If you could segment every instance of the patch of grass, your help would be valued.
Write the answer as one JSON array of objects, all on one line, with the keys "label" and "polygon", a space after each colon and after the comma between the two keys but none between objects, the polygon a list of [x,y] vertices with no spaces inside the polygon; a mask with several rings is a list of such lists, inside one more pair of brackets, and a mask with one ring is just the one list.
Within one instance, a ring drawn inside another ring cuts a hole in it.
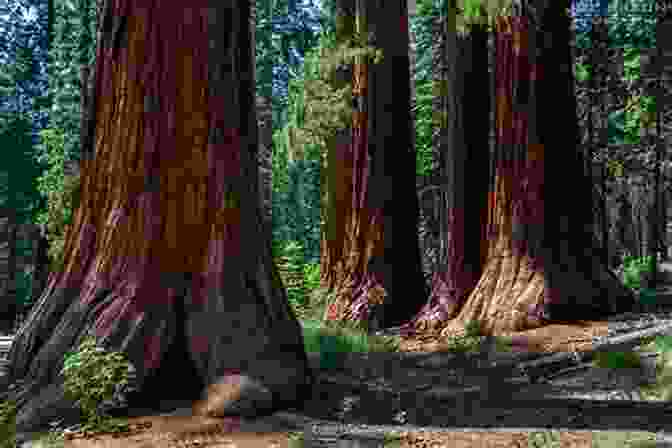
[{"label": "patch of grass", "polygon": [[636,257],[629,255],[623,257],[622,263],[618,270],[621,274],[622,280],[625,286],[633,290],[638,290],[642,288],[644,278],[650,274],[651,270],[651,256],[640,257]]},{"label": "patch of grass", "polygon": [[16,435],[16,426],[15,421],[17,412],[15,403],[7,401],[3,401],[0,405],[0,448],[14,448]]},{"label": "patch of grass", "polygon": [[[305,266],[303,270],[305,275],[304,284],[309,285],[305,299],[289,301],[303,328],[304,344],[307,353],[328,352],[389,352],[398,351],[400,337],[375,336],[368,333],[366,322],[356,321],[323,321],[327,306],[336,298],[332,293],[323,288],[319,287],[319,264]],[[480,351],[484,334],[481,322],[474,320],[465,324],[465,335],[461,337],[452,337],[447,339],[448,351],[461,352],[475,352]],[[495,338],[497,350],[510,351],[512,346],[510,338],[502,338]]]},{"label": "patch of grass", "polygon": [[[369,335],[366,330],[366,325],[360,322],[323,321],[324,311],[327,305],[334,297],[319,288],[311,294],[306,307],[303,306],[300,321],[303,329],[304,345],[307,353],[327,352],[331,353],[364,352],[397,352],[401,339],[398,337]],[[481,322],[474,320],[465,324],[465,334],[461,336],[448,337],[446,341],[448,351],[473,353],[482,350],[482,343],[485,336]],[[511,351],[512,343],[511,338],[497,336],[494,340],[496,351]]]},{"label": "patch of grass", "polygon": [[593,363],[596,367],[605,368],[640,368],[642,364],[639,355],[633,352],[618,352],[610,351],[608,352],[598,352],[595,357]]},{"label": "patch of grass", "polygon": [[332,353],[347,353],[392,352],[397,350],[397,343],[396,338],[375,336],[366,334],[364,331],[348,328],[341,328],[333,326],[325,326],[322,322],[311,320],[301,322],[303,328],[304,346],[307,353],[329,352]]}]

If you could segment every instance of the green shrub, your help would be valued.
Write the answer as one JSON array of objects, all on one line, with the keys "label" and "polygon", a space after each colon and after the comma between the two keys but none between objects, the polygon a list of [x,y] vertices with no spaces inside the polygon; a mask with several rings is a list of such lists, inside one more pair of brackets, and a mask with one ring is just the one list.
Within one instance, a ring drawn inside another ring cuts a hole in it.
[{"label": "green shrub", "polygon": [[298,241],[288,241],[276,244],[276,262],[287,293],[288,301],[297,312],[306,306],[306,295],[304,285],[303,262],[303,247]]},{"label": "green shrub", "polygon": [[303,268],[305,289],[309,292],[314,291],[318,289],[320,285],[320,263],[307,263]]},{"label": "green shrub", "polygon": [[627,254],[623,259],[622,266],[622,276],[624,284],[627,287],[634,290],[638,290],[642,288],[642,280],[645,275],[651,273],[651,256],[639,257],[635,257]]},{"label": "green shrub", "polygon": [[103,354],[104,349],[98,346],[95,337],[88,335],[81,344],[77,353],[69,352],[66,356],[61,373],[65,376],[64,389],[67,396],[74,400],[80,405],[85,417],[85,421],[82,430],[86,432],[95,430],[110,431],[123,431],[128,430],[128,425],[110,420],[106,421],[99,413],[99,408],[103,401],[113,399],[116,387],[128,385],[128,371],[129,365],[123,353],[115,352]]},{"label": "green shrub", "polygon": [[310,307],[311,307],[310,299],[318,290],[320,286],[320,263],[304,263],[304,250],[300,242],[296,241],[273,242],[274,250],[274,259],[287,292],[288,300],[290,304],[299,317],[304,319],[309,318]]},{"label": "green shrub", "polygon": [[616,352],[610,351],[608,352],[599,352],[597,353],[593,362],[597,367],[604,368],[641,368],[641,358],[636,353],[630,352]]},{"label": "green shrub", "polygon": [[80,175],[66,176],[66,166],[69,158],[64,148],[65,134],[59,129],[44,129],[40,134],[44,146],[39,148],[40,154],[36,157],[37,161],[47,166],[44,174],[38,178],[37,188],[40,194],[47,199],[47,210],[40,211],[36,216],[35,223],[46,226],[49,243],[49,250],[48,255],[52,263],[52,271],[62,267],[66,228],[72,221],[73,213],[77,206],[80,181]]}]

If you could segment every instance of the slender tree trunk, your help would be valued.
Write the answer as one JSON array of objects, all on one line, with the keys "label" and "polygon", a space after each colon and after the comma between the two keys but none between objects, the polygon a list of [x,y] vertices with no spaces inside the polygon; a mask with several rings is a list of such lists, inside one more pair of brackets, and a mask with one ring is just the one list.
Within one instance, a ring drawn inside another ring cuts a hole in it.
[{"label": "slender tree trunk", "polygon": [[[36,302],[46,285],[48,279],[50,262],[48,257],[49,247],[49,242],[46,231],[46,226],[41,226],[34,232],[35,242],[32,263],[33,267],[30,298],[30,305]],[[55,37],[54,27],[56,16],[54,0],[48,0],[47,5],[47,71],[50,77],[53,72],[52,58],[50,53]],[[44,197],[40,197],[39,209],[45,210],[47,206],[47,202]],[[46,110],[51,110],[51,103],[46,105]]]},{"label": "slender tree trunk", "polygon": [[[346,128],[338,131],[328,143],[323,165],[322,187],[323,207],[323,217],[321,249],[321,285],[328,290],[333,291],[339,278],[342,277],[346,224],[350,219],[351,208],[348,204],[348,200],[352,197],[352,171],[351,128]],[[345,41],[353,35],[355,22],[355,0],[336,0],[335,4],[336,12],[336,27],[335,32],[337,45]],[[352,68],[350,64],[344,64],[335,71],[332,81],[334,89],[340,89],[352,81]]]},{"label": "slender tree trunk", "polygon": [[[88,50],[91,39],[89,29],[89,13],[91,2],[90,0],[80,0],[80,14],[83,30],[80,38],[79,59],[80,66],[81,100],[81,104],[80,150],[82,158],[93,158],[95,151],[96,101],[96,96],[95,64],[89,65],[88,56]],[[99,16],[98,31],[98,39],[101,35],[103,30],[103,22],[112,20],[104,16]],[[101,7],[98,15],[110,9],[107,3],[112,0],[99,0]]]},{"label": "slender tree trunk", "polygon": [[273,146],[272,136],[273,132],[272,119],[272,106],[270,97],[260,96],[257,99],[257,109],[259,121],[259,136],[260,140],[259,149],[260,192],[262,208],[262,215],[267,232],[272,232],[272,162]]},{"label": "slender tree trunk", "polygon": [[[435,38],[432,44],[432,73],[433,89],[432,112],[435,125],[432,137],[432,177],[447,177],[446,149],[448,145],[447,125],[449,101],[448,87],[450,72],[450,64],[457,61],[451,60],[455,55],[448,52],[448,48],[455,49],[454,35],[449,34],[448,17],[441,15],[432,21],[433,34]],[[438,241],[437,266],[441,266],[447,259],[448,247],[449,243],[448,238],[449,227],[445,211],[448,207],[448,194],[447,187],[438,192],[433,216],[437,217],[439,230]]]},{"label": "slender tree trunk", "polygon": [[[263,220],[266,231],[272,236],[272,180],[273,128],[272,99],[271,92],[263,92],[255,96],[258,125],[259,141],[258,161],[259,165],[259,189]],[[255,57],[256,37],[256,2],[252,2],[250,6],[251,10],[250,17],[250,27],[255,45],[251,46],[253,62]],[[256,64],[253,63],[254,78],[257,79]],[[269,82],[262,85],[267,86],[272,83]]]},{"label": "slender tree trunk", "polygon": [[[347,208],[339,213],[347,218],[342,263],[336,282],[336,298],[327,311],[326,319],[360,321],[368,318],[370,305],[378,304],[378,326],[386,327],[399,325],[410,320],[425,299],[425,290],[417,236],[418,204],[415,189],[415,154],[413,150],[413,125],[410,119],[410,97],[407,4],[402,1],[387,2],[384,6],[378,1],[358,1],[357,6],[359,32],[366,36],[369,31],[374,31],[368,44],[382,49],[383,59],[380,64],[371,64],[359,57],[354,67],[353,110],[352,167],[352,192],[341,205]],[[392,275],[397,270],[405,272],[403,277]],[[339,176],[339,183],[348,180],[348,176]],[[393,203],[405,205],[394,208]],[[397,282],[403,286],[393,287]]]},{"label": "slender tree trunk", "polygon": [[[569,21],[566,2],[554,2],[541,6],[542,2],[536,2],[535,25],[531,25],[528,15],[497,18],[497,139],[494,186],[489,199],[489,223],[487,260],[481,277],[459,314],[450,324],[461,326],[473,319],[479,320],[485,331],[494,334],[535,328],[552,321],[598,318],[633,306],[633,297],[602,262],[594,248],[590,178],[584,170],[585,162],[577,144],[576,108],[569,50]],[[586,191],[585,195],[576,194],[571,202],[566,200],[567,177],[570,172],[574,191]],[[538,111],[552,103],[556,113],[541,115]],[[558,122],[562,123],[562,132],[558,132]]]},{"label": "slender tree trunk", "polygon": [[51,276],[49,284],[15,338],[9,356],[8,382],[20,385],[7,397],[18,405],[17,430],[21,432],[47,428],[50,421],[59,417],[66,424],[79,422],[79,410],[64,396],[60,371],[66,351],[75,350],[86,335],[94,335],[106,349],[124,352],[137,372],[137,392],[128,403],[150,408],[177,398],[194,400],[202,396],[203,387],[229,384],[229,394],[217,406],[218,415],[262,415],[303,402],[311,376],[299,326],[272,260],[270,236],[263,231],[258,188],[257,139],[248,1],[229,4],[213,0],[206,8],[186,2],[168,3],[151,0],[115,0],[109,15],[125,26],[110,28],[124,34],[112,39],[108,34],[98,43],[96,63],[96,158],[83,160],[81,202],[66,233],[63,269]]},{"label": "slender tree trunk", "polygon": [[[407,5],[408,9],[409,33],[409,59],[410,83],[411,101],[410,99],[411,107],[411,122],[415,124],[416,118],[415,110],[416,102],[415,74],[416,72],[416,54],[417,52],[416,37],[411,26],[411,22],[415,17],[415,8],[411,7],[416,3],[412,0],[409,0]],[[413,130],[413,142],[415,142],[416,136],[415,127]]]}]

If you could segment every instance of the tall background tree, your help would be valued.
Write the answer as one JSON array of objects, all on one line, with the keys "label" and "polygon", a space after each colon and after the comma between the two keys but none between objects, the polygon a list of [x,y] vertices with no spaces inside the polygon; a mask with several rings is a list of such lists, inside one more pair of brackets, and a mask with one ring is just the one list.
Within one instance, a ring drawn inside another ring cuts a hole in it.
[{"label": "tall background tree", "polygon": [[[465,324],[468,320],[479,320],[484,330],[495,333],[518,331],[538,327],[549,321],[598,318],[631,306],[634,298],[607,268],[595,252],[592,221],[591,179],[586,172],[582,149],[578,147],[576,105],[569,47],[570,25],[567,10],[569,2],[529,2],[522,14],[496,18],[497,57],[496,124],[497,135],[493,179],[490,183],[487,258],[483,274],[453,323]],[[571,202],[564,200],[566,175],[573,172],[573,187],[586,192]],[[542,104],[549,104],[552,98],[558,112],[552,117],[538,113]],[[563,118],[562,133],[557,133],[559,113]],[[551,43],[542,36],[550,33],[553,37]],[[552,169],[562,164],[563,170]]]},{"label": "tall background tree", "polygon": [[439,199],[440,233],[437,262],[434,267],[429,300],[411,323],[414,329],[438,328],[456,315],[481,275],[485,262],[489,158],[490,91],[487,87],[490,82],[488,67],[488,30],[484,24],[474,23],[469,26],[469,33],[457,31],[457,3],[445,3],[441,9],[425,3],[426,17],[433,17],[433,70],[434,126],[437,131],[433,144],[436,177],[445,180],[442,185],[434,187],[440,190]]},{"label": "tall background tree", "polygon": [[36,139],[36,130],[39,126],[39,115],[34,113],[35,97],[43,86],[45,77],[42,72],[45,40],[40,38],[40,24],[25,23],[25,18],[34,16],[37,9],[28,2],[7,2],[0,13],[12,20],[3,26],[2,47],[0,51],[4,63],[0,67],[0,109],[2,116],[0,127],[0,138],[3,148],[12,148],[3,155],[4,183],[3,207],[7,207],[9,221],[6,228],[9,232],[3,242],[7,242],[7,264],[2,266],[2,272],[8,276],[3,286],[2,303],[7,312],[3,317],[5,330],[11,330],[15,315],[30,303],[30,268],[34,251],[32,245],[34,232],[29,227],[41,202],[33,183],[41,171],[33,156],[34,146]]},{"label": "tall background tree", "polygon": [[[372,64],[368,55],[356,55],[352,80],[353,112],[351,137],[335,143],[335,157],[328,159],[329,192],[334,192],[335,200],[326,219],[329,228],[332,219],[341,220],[333,234],[327,235],[328,243],[339,249],[337,253],[322,254],[329,260],[322,265],[330,290],[335,291],[335,298],[326,312],[325,320],[361,320],[367,317],[370,306],[374,304],[382,305],[381,325],[386,326],[398,325],[409,319],[417,310],[426,292],[421,268],[417,235],[418,206],[415,191],[415,154],[413,150],[414,131],[410,116],[410,93],[408,9],[406,2],[393,2],[383,6],[377,2],[357,2],[339,13],[338,23],[357,23],[342,35],[353,35],[361,47],[370,46],[382,50],[382,61]],[[403,269],[404,294],[394,295],[394,271]],[[405,205],[401,208],[392,206],[396,203]],[[396,92],[394,96],[389,95],[390,90]]]}]

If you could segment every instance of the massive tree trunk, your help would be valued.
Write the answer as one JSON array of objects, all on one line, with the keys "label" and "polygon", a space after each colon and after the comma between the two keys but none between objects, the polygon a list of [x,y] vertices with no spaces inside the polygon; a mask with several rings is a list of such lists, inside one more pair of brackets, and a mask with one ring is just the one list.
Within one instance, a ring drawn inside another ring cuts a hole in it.
[{"label": "massive tree trunk", "polygon": [[[357,2],[359,32],[366,36],[369,31],[373,32],[368,44],[383,50],[383,61],[378,64],[370,64],[361,57],[356,60],[353,83],[353,137],[351,143],[352,177],[351,192],[340,205],[344,208],[339,215],[349,217],[345,222],[343,254],[335,283],[336,296],[326,313],[326,320],[349,320],[360,321],[369,317],[368,313],[372,304],[380,305],[377,319],[380,326],[386,327],[398,325],[411,319],[426,298],[417,233],[418,203],[415,191],[415,154],[413,150],[413,124],[410,119],[409,47],[407,4],[402,1],[383,2],[370,0]],[[338,176],[339,182],[348,181],[349,176]],[[404,273],[394,278],[393,271]],[[393,284],[399,284],[395,296]]]},{"label": "massive tree trunk", "polygon": [[412,322],[413,330],[433,329],[444,325],[446,321],[455,317],[480,277],[485,263],[489,156],[489,123],[490,111],[487,32],[484,26],[472,26],[469,35],[459,35],[454,28],[454,18],[443,17],[439,41],[444,44],[435,50],[443,54],[434,57],[436,78],[435,94],[441,99],[434,104],[441,107],[437,112],[440,126],[440,136],[436,143],[439,148],[437,160],[439,174],[447,180],[448,184],[439,194],[445,208],[441,210],[444,246],[431,282],[431,294],[428,301]]},{"label": "massive tree trunk", "polygon": [[[451,324],[463,325],[471,319],[481,320],[484,330],[494,334],[535,328],[552,321],[598,318],[631,307],[634,298],[607,268],[594,250],[590,178],[584,170],[583,155],[577,147],[576,109],[569,48],[569,20],[565,2],[550,2],[548,6],[536,8],[533,24],[528,16],[500,17],[497,21],[497,90],[496,99],[497,137],[494,187],[489,198],[489,226],[487,259],[483,274],[461,311]],[[554,114],[540,114],[549,104],[553,104]],[[567,200],[568,178],[571,178],[572,200]]]},{"label": "massive tree trunk", "polygon": [[[14,340],[9,356],[8,382],[21,384],[7,397],[18,404],[17,431],[30,431],[46,427],[51,420],[78,423],[81,413],[62,392],[63,379],[59,374],[66,351],[75,350],[86,335],[94,335],[105,348],[124,352],[137,372],[137,392],[129,402],[149,407],[178,398],[196,400],[206,386],[228,381],[240,389],[219,410],[232,415],[261,415],[302,401],[311,377],[299,327],[272,260],[270,236],[263,231],[258,192],[257,142],[248,1],[203,4],[158,2],[154,0],[113,0],[108,6],[118,36],[105,35],[97,50],[96,159],[83,161],[81,201],[66,234],[64,269],[51,276],[48,286]],[[246,390],[251,381],[258,386]]]}]

